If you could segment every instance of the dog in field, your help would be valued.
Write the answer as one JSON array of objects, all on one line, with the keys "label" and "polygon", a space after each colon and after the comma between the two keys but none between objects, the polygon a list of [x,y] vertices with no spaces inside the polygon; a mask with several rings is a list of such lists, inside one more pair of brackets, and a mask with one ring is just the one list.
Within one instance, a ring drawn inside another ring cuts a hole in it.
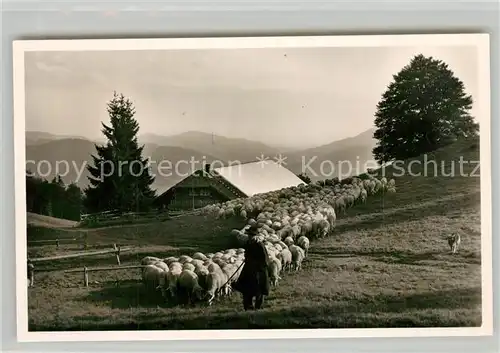
[{"label": "dog in field", "polygon": [[461,238],[459,233],[454,233],[450,235],[449,235],[447,239],[448,243],[450,247],[451,252],[454,254],[458,251],[459,246],[461,242]]}]

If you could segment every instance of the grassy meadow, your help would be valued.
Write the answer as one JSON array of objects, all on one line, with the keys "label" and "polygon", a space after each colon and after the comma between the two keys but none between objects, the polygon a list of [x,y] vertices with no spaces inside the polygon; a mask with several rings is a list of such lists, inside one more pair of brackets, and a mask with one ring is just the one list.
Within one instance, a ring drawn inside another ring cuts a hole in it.
[{"label": "grassy meadow", "polygon": [[[83,286],[83,272],[63,273],[65,269],[112,265],[117,265],[113,254],[60,260],[37,264],[35,286],[28,289],[29,331],[165,329],[336,328],[481,326],[480,184],[479,171],[476,176],[409,176],[395,176],[397,193],[369,197],[366,204],[357,205],[338,216],[336,230],[330,238],[312,241],[310,252],[299,273],[284,273],[279,285],[272,289],[261,311],[243,312],[240,294],[235,292],[231,298],[219,300],[213,306],[173,307],[157,296],[147,293],[140,281],[140,269],[90,272],[88,289]],[[70,238],[86,234],[90,248],[110,248],[113,243],[123,246],[135,246],[134,250],[120,255],[122,265],[137,264],[146,254],[161,257],[184,254],[190,255],[197,251],[212,252],[237,246],[229,233],[232,228],[241,228],[245,222],[240,218],[221,220],[193,215],[154,223],[86,229],[57,227],[46,223],[29,227],[28,240]],[[448,174],[454,159],[457,172],[459,156],[472,161],[479,161],[478,143],[458,143],[436,152],[429,158],[445,163]],[[79,243],[61,243],[58,250],[54,245],[30,246],[27,253],[31,257],[41,257],[82,251]],[[457,254],[451,254],[445,236],[454,230],[462,233],[462,244]],[[464,173],[470,173],[476,168],[474,163],[463,167]],[[387,176],[392,177],[395,168],[387,168]],[[414,165],[412,171],[422,171],[422,166]]]}]

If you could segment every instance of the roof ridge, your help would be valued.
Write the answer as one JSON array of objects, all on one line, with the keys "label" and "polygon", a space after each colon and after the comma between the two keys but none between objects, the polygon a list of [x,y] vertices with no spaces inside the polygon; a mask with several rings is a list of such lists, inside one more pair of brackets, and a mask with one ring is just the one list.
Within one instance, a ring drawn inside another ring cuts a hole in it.
[{"label": "roof ridge", "polygon": [[[264,164],[271,162],[274,164],[279,164],[279,163],[273,160],[269,159],[265,160],[261,160],[244,162],[234,163],[235,164],[226,163],[221,167],[217,167],[213,169],[215,170],[221,168],[234,166],[235,165],[239,165],[254,164],[263,163],[264,161]],[[210,165],[212,163],[206,163]]]}]

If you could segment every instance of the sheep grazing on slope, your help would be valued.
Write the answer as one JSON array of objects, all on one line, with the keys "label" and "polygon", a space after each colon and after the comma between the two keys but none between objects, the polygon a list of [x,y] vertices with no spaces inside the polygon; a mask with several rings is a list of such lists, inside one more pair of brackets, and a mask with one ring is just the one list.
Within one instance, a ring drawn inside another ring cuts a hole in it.
[{"label": "sheep grazing on slope", "polygon": [[[240,229],[234,229],[229,233],[237,240],[241,247],[249,242],[247,231],[252,225],[256,226],[255,238],[267,248],[269,255],[270,276],[274,285],[278,282],[282,270],[300,270],[304,258],[309,255],[310,239],[326,237],[334,232],[337,215],[341,212],[345,214],[347,208],[367,201],[367,197],[381,191],[395,192],[395,181],[383,178],[379,180],[372,176],[365,180],[354,177],[341,181],[333,180],[287,188],[271,192],[233,200],[207,206],[203,210],[204,214],[224,218],[240,214],[245,219],[246,225]],[[169,267],[165,275],[172,294],[178,286],[178,278],[182,272],[190,271],[197,275],[199,286],[207,290],[207,299],[210,305],[216,296],[230,295],[232,282],[239,277],[239,267],[244,261],[244,248],[223,250],[212,254],[195,253],[190,257],[186,255],[166,258],[163,262]],[[145,262],[153,265],[157,259],[150,256]],[[458,244],[451,250],[457,252]],[[156,266],[166,269],[163,264]]]},{"label": "sheep grazing on slope", "polygon": [[343,196],[338,196],[340,197],[337,197],[334,203],[335,203],[335,207],[338,213],[342,212],[345,216],[346,212],[346,205],[345,200]]},{"label": "sheep grazing on slope", "polygon": [[143,268],[142,275],[142,280],[147,289],[158,289],[162,287],[165,283],[165,271],[158,267],[154,265],[150,264],[151,265],[147,265]]},{"label": "sheep grazing on slope", "polygon": [[187,262],[188,262],[188,263],[192,261],[192,258],[190,256],[184,255],[182,255],[180,256],[178,261],[183,264]]},{"label": "sheep grazing on slope", "polygon": [[213,302],[215,298],[216,298],[224,284],[224,279],[221,272],[215,271],[217,272],[210,272],[207,277],[206,280],[206,285],[207,301],[208,305],[212,305]]},{"label": "sheep grazing on slope", "polygon": [[160,260],[161,261],[157,261],[153,263],[153,265],[167,272],[169,271],[169,269],[168,265],[164,262]]},{"label": "sheep grazing on slope", "polygon": [[198,281],[200,285],[201,286],[206,289],[207,279],[209,272],[206,266],[199,266],[194,271],[198,277]]},{"label": "sheep grazing on slope", "polygon": [[291,251],[287,248],[285,249],[283,249],[277,256],[277,258],[281,260],[282,264],[282,269],[285,270],[289,270],[291,269],[292,259],[292,255]]},{"label": "sheep grazing on slope", "polygon": [[281,271],[282,267],[281,262],[280,260],[276,258],[272,258],[269,262],[268,268],[269,274],[269,278],[273,286],[277,286],[278,282],[278,280],[281,280],[281,277],[279,275]]},{"label": "sheep grazing on slope", "polygon": [[163,262],[165,262],[169,267],[172,263],[177,262],[180,260],[178,258],[172,256],[164,259],[163,258]]},{"label": "sheep grazing on slope", "polygon": [[305,253],[303,249],[296,245],[293,245],[289,248],[292,255],[292,269],[296,271],[299,271],[301,267],[303,261],[305,257]]},{"label": "sheep grazing on slope", "polygon": [[[172,299],[177,297],[178,281],[179,277],[183,270],[182,265],[180,266],[175,266],[171,267],[170,266],[170,270],[167,274],[167,281],[166,285]],[[181,264],[179,263],[174,263],[177,264]]]},{"label": "sheep grazing on slope", "polygon": [[193,259],[191,263],[190,264],[194,265],[196,267],[203,266],[206,260]]},{"label": "sheep grazing on slope", "polygon": [[297,245],[303,249],[306,257],[307,257],[309,248],[310,247],[310,243],[309,239],[305,236],[301,236],[297,241]]},{"label": "sheep grazing on slope", "polygon": [[158,261],[162,261],[161,259],[156,257],[150,256],[145,256],[141,261],[141,265],[145,266],[151,264],[152,264]]},{"label": "sheep grazing on slope", "polygon": [[288,246],[288,247],[294,244],[294,241],[292,237],[290,236],[289,236],[285,238],[283,242]]},{"label": "sheep grazing on slope", "polygon": [[194,264],[186,262],[185,264],[184,262],[182,269],[183,267],[183,270],[195,271],[195,267],[196,268]]},{"label": "sheep grazing on slope", "polygon": [[198,252],[197,251],[194,255],[193,253],[192,259],[195,260],[199,260],[206,261],[208,259],[207,256],[202,253]]},{"label": "sheep grazing on slope", "polygon": [[366,190],[362,188],[360,196],[361,201],[363,204],[366,203],[367,197],[368,195]]},{"label": "sheep grazing on slope", "polygon": [[330,224],[327,220],[323,219],[322,218],[319,222],[318,227],[318,237],[323,238],[327,236],[330,231]]},{"label": "sheep grazing on slope", "polygon": [[193,271],[189,270],[183,270],[179,276],[178,281],[178,289],[179,293],[185,294],[185,299],[187,300],[187,304],[191,304],[198,300],[202,300],[205,292],[203,288],[199,285],[198,280],[198,276]]},{"label": "sheep grazing on slope", "polygon": [[329,208],[325,208],[324,211],[326,218],[330,225],[330,231],[335,227],[336,223],[336,216],[335,209],[331,207],[327,207]]}]

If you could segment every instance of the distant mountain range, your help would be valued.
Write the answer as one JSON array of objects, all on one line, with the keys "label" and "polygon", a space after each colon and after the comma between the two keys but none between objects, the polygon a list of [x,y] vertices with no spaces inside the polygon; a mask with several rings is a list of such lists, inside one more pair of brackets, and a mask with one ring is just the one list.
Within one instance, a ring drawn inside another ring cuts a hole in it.
[{"label": "distant mountain range", "polygon": [[[290,148],[267,145],[261,142],[238,138],[232,138],[195,131],[191,131],[171,136],[149,134],[139,135],[139,142],[144,145],[143,156],[152,158],[152,171],[157,176],[153,187],[161,193],[178,182],[193,169],[202,168],[204,163],[238,161],[242,163],[256,161],[258,156],[264,155],[270,158],[276,158],[281,154],[285,167],[297,174],[305,172],[313,181],[338,176],[338,167],[342,160],[345,167],[341,168],[344,177],[351,174],[357,174],[366,171],[365,162],[373,160],[372,150],[376,143],[373,137],[373,128],[358,135],[313,148],[297,151],[290,151]],[[93,141],[82,137],[55,135],[43,132],[29,131],[26,134],[26,161],[35,161],[39,167],[38,172],[33,165],[27,164],[27,169],[50,179],[56,175],[56,164],[65,183],[76,182],[81,188],[88,185],[88,173],[85,166],[92,161],[91,154],[96,154],[95,143],[104,143],[100,141]],[[46,163],[38,163],[45,159],[51,167],[50,171]],[[355,167],[357,160],[360,168]],[[350,173],[348,164],[352,165]]]}]

